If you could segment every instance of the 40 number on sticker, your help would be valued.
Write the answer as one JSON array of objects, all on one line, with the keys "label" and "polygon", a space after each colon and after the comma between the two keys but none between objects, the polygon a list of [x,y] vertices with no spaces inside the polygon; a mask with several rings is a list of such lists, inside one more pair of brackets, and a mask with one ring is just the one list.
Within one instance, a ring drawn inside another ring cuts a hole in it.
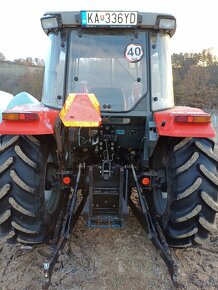
[{"label": "40 number on sticker", "polygon": [[133,44],[130,44],[126,47],[125,52],[125,58],[130,62],[137,62],[141,60],[144,54],[144,52],[142,46],[140,44],[136,44],[132,43]]}]

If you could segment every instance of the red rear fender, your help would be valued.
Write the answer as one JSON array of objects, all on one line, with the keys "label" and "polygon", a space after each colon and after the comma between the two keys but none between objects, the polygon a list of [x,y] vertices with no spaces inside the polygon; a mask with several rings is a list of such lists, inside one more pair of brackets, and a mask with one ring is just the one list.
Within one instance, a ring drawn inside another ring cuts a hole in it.
[{"label": "red rear fender", "polygon": [[158,134],[161,136],[184,137],[212,138],[215,137],[216,134],[209,120],[211,116],[200,109],[188,107],[176,107],[171,109],[164,111],[154,113],[154,118],[156,125]]},{"label": "red rear fender", "polygon": [[[4,111],[2,117],[3,120],[0,124],[0,134],[15,135],[34,135],[53,134],[54,130],[54,124],[57,117],[59,113],[59,110],[51,109],[46,107],[42,104],[27,104],[25,105],[16,106],[9,110]],[[15,120],[4,120],[4,113],[7,113],[7,117]],[[28,114],[34,116],[34,119],[25,118]],[[18,115],[21,115],[20,119],[16,119]]]}]

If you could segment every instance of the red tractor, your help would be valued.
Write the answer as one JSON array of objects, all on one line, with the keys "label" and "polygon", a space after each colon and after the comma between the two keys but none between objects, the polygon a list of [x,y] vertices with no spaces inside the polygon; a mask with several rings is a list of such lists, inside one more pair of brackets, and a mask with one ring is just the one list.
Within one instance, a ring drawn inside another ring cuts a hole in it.
[{"label": "red tractor", "polygon": [[[30,244],[45,242],[55,238],[58,242],[53,256],[57,255],[59,249],[70,233],[78,217],[82,213],[89,227],[123,227],[127,221],[130,207],[146,227],[155,245],[160,248],[167,263],[171,265],[167,245],[174,247],[185,247],[204,242],[210,232],[215,230],[215,216],[218,209],[218,158],[214,152],[214,140],[215,132],[211,125],[211,116],[200,109],[187,107],[175,107],[173,94],[171,58],[168,46],[176,28],[176,19],[171,15],[152,13],[141,13],[134,11],[83,11],[79,12],[47,12],[41,19],[42,26],[50,41],[50,47],[45,69],[43,94],[41,103],[25,92],[15,96],[3,113],[0,129],[0,233],[5,239]],[[53,259],[51,263],[45,263],[44,267],[48,274],[52,267]]]}]

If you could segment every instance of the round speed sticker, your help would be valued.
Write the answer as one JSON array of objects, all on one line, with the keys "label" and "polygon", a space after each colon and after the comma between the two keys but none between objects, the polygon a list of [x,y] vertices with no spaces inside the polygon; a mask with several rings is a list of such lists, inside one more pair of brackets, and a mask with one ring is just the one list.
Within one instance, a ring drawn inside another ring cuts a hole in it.
[{"label": "round speed sticker", "polygon": [[144,54],[144,52],[142,46],[140,44],[136,44],[132,43],[133,44],[130,44],[126,47],[125,52],[125,58],[130,62],[136,62],[140,61]]}]

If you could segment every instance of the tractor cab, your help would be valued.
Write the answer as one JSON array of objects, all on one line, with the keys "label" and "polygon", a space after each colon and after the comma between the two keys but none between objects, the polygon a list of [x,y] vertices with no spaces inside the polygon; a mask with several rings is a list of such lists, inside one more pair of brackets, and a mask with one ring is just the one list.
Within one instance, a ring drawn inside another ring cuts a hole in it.
[{"label": "tractor cab", "polygon": [[176,23],[174,16],[151,13],[125,12],[82,11],[80,12],[64,12],[60,13],[48,12],[41,19],[43,29],[50,39],[50,48],[46,65],[43,98],[43,103],[49,107],[61,108],[70,93],[94,93],[99,102],[102,114],[106,115],[117,114],[132,115],[131,111],[135,111],[136,116],[146,112],[170,108],[174,105],[173,100],[172,79],[170,50],[168,49],[170,37],[174,34]]}]

